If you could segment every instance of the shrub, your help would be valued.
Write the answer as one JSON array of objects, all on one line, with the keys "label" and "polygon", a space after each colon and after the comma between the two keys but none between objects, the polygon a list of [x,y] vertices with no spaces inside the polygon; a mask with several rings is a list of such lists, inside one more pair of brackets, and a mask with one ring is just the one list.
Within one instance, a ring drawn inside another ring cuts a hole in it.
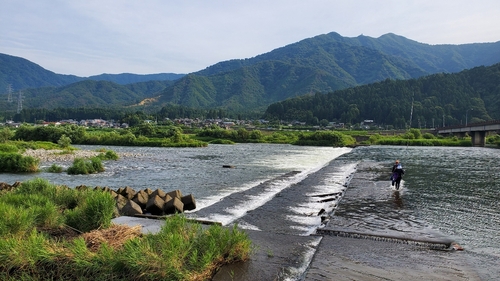
[{"label": "shrub", "polygon": [[79,174],[90,174],[102,172],[104,171],[104,167],[100,158],[98,157],[93,157],[88,160],[86,160],[82,158],[75,158],[72,165],[67,169],[67,173],[70,174],[74,175]]},{"label": "shrub", "polygon": [[61,173],[63,170],[64,169],[60,166],[56,164],[52,164],[48,169],[47,171],[51,173]]},{"label": "shrub", "polygon": [[0,172],[11,172],[15,173],[20,172],[38,172],[39,159],[34,158],[30,156],[24,156],[20,154],[16,153],[8,153],[0,152]]},{"label": "shrub", "polygon": [[0,143],[6,142],[8,140],[12,138],[14,134],[9,128],[5,127],[1,130],[0,131]]},{"label": "shrub", "polygon": [[433,134],[429,133],[425,133],[421,136],[425,139],[434,139],[436,138]]},{"label": "shrub", "polygon": [[65,149],[69,147],[71,143],[71,139],[67,136],[64,133],[59,139],[57,142],[61,148]]},{"label": "shrub", "polygon": [[98,157],[103,160],[118,160],[119,158],[118,154],[115,152],[111,150],[107,150],[103,153],[101,153],[96,157]]},{"label": "shrub", "polygon": [[15,153],[17,153],[19,150],[17,146],[10,144],[0,143],[0,152]]},{"label": "shrub", "polygon": [[305,133],[299,134],[298,140],[293,144],[300,145],[323,146],[330,146],[339,147],[351,145],[355,144],[355,139],[351,136],[346,135],[338,132],[328,131],[317,131],[313,133]]}]

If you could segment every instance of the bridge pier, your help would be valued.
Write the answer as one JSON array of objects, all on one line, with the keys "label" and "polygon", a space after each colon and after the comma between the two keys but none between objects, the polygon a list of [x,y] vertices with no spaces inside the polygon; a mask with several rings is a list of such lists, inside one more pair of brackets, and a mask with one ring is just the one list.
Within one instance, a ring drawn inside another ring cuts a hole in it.
[{"label": "bridge pier", "polygon": [[484,147],[486,142],[486,131],[473,131],[471,132],[470,132],[472,144],[475,147]]},{"label": "bridge pier", "polygon": [[452,134],[458,136],[464,136],[466,133],[470,135],[472,144],[475,147],[484,147],[486,143],[486,135],[491,132],[491,133],[495,132],[498,134],[500,131],[500,120],[491,120],[493,121],[488,121],[469,124],[465,126],[461,126],[463,125],[445,127],[436,129],[437,134]]}]

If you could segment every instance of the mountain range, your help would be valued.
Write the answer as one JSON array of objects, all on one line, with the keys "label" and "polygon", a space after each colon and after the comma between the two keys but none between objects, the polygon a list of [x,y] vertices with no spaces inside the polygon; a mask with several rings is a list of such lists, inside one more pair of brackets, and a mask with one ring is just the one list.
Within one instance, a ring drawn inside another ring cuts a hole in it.
[{"label": "mountain range", "polygon": [[[166,73],[145,75],[129,74],[104,74],[87,77],[57,74],[22,58],[0,54],[0,89],[6,89],[10,84],[14,91],[12,95],[15,100],[17,91],[22,90],[23,108],[39,107],[44,108],[71,107],[106,107],[137,106],[143,109],[157,109],[170,104],[180,105],[193,108],[220,109],[237,112],[264,112],[270,104],[292,98],[320,92],[324,93],[382,81],[386,79],[403,80],[425,76],[437,73],[453,73],[479,66],[487,66],[500,62],[500,42],[456,45],[432,45],[421,43],[393,34],[388,34],[375,38],[362,35],[354,38],[343,37],[337,33],[333,32],[302,40],[251,58],[225,61],[209,66],[202,70],[187,74]],[[0,102],[0,110],[13,107],[6,100],[7,95],[2,95]]]}]

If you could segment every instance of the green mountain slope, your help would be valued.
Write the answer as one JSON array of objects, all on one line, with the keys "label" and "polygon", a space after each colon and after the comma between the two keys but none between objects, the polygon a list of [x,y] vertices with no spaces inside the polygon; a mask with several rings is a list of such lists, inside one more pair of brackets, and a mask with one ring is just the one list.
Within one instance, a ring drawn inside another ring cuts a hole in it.
[{"label": "green mountain slope", "polygon": [[102,74],[93,76],[89,76],[88,79],[92,80],[101,81],[108,81],[116,83],[122,85],[144,82],[153,81],[171,81],[176,80],[183,77],[185,74],[164,73],[154,74],[142,74],[123,73],[121,74]]},{"label": "green mountain slope", "polygon": [[32,88],[50,86],[61,86],[77,82],[84,79],[73,75],[61,75],[47,70],[38,65],[23,58],[8,55],[0,53],[0,93],[3,93],[9,84],[14,91],[31,87]]},{"label": "green mountain slope", "polygon": [[[317,92],[326,92],[381,81],[388,78],[401,80],[420,77],[435,73],[451,73],[481,65],[490,65],[500,61],[500,42],[458,45],[432,45],[424,44],[392,34],[387,34],[377,38],[362,36],[354,38],[343,37],[336,33],[330,33],[303,40],[249,59],[227,61],[218,63],[205,69],[178,80],[171,88],[167,88],[162,94],[161,102],[194,107],[214,107],[237,111],[241,109],[258,109],[268,103]],[[301,75],[296,75],[298,68]],[[269,81],[276,84],[270,86]],[[306,69],[309,73],[305,74]]]},{"label": "green mountain slope", "polygon": [[[157,108],[167,105],[178,105],[188,107],[207,109],[223,109],[231,112],[248,111],[261,113],[271,104],[291,98],[314,94],[318,92],[333,92],[337,90],[382,81],[386,79],[401,80],[416,78],[435,73],[451,73],[482,65],[491,65],[500,61],[500,42],[457,45],[432,45],[424,44],[393,34],[387,34],[377,38],[362,36],[353,38],[343,37],[333,32],[303,40],[251,58],[221,62],[189,75],[161,73],[163,74],[140,75],[125,73],[116,75],[104,74],[84,78],[70,75],[59,75],[21,58],[0,54],[0,94],[10,83],[14,91],[23,90],[24,95],[23,106],[50,108],[73,106],[127,106],[138,104],[143,108]],[[0,110],[12,110],[16,103],[7,103],[6,99],[0,99]],[[95,83],[101,79],[115,83]],[[155,79],[176,79],[159,81]]]},{"label": "green mountain slope", "polygon": [[68,85],[63,87],[48,87],[27,89],[23,91],[24,98],[23,107],[28,108],[34,107],[43,108],[72,107],[119,107],[137,103],[144,99],[149,97],[159,90],[165,88],[170,82],[164,82],[156,81],[139,83],[123,86],[112,82],[87,80]]},{"label": "green mountain slope", "polygon": [[172,81],[181,78],[184,74],[165,73],[153,74],[145,74],[145,75],[126,73],[118,74],[104,74],[87,77],[80,77],[72,75],[67,75],[57,74],[23,58],[8,55],[0,53],[0,93],[4,93],[9,84],[14,92],[28,88],[49,87],[51,86],[56,87],[68,85],[77,82],[86,80],[103,81],[108,81],[123,85],[137,83],[152,81]]},{"label": "green mountain slope", "polygon": [[336,91],[325,94],[317,94],[313,96],[303,96],[286,100],[270,105],[266,111],[266,118],[270,119],[307,121],[314,124],[323,119],[343,123],[358,124],[366,120],[371,120],[380,125],[389,125],[404,129],[411,122],[414,127],[428,128],[434,126],[464,124],[467,118],[469,122],[476,122],[500,119],[500,63],[487,67],[483,66],[451,74],[436,74],[409,80],[392,80],[388,79],[381,82]]},{"label": "green mountain slope", "polygon": [[159,102],[165,104],[169,103],[182,105],[190,107],[213,108],[226,108],[234,111],[263,110],[268,104],[294,96],[299,96],[305,93],[314,93],[320,91],[330,91],[334,89],[348,87],[347,83],[324,71],[307,67],[292,65],[278,61],[266,61],[253,65],[217,75],[207,76],[189,75],[176,82],[162,92]]}]

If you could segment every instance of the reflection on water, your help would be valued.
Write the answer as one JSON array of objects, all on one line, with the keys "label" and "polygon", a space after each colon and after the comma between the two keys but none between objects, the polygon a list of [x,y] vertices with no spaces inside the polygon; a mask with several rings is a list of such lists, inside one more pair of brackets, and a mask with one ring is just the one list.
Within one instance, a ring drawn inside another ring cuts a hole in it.
[{"label": "reflection on water", "polygon": [[[368,229],[376,229],[393,228],[402,231],[407,229],[427,227],[452,238],[465,248],[464,253],[479,270],[486,280],[497,280],[499,271],[498,262],[500,255],[500,242],[497,237],[500,232],[500,183],[499,179],[500,175],[500,150],[485,148],[421,147],[386,147],[373,146],[356,149],[342,157],[354,160],[373,161],[386,164],[388,171],[394,159],[400,159],[405,167],[404,188],[399,192],[394,192],[388,187],[384,189],[392,193],[390,198],[385,200],[392,205],[393,212],[386,213],[389,209],[383,206],[384,199],[377,194],[370,197],[374,202],[358,214],[360,219]],[[404,221],[398,225],[397,220]],[[389,214],[399,214],[396,217]]]}]

